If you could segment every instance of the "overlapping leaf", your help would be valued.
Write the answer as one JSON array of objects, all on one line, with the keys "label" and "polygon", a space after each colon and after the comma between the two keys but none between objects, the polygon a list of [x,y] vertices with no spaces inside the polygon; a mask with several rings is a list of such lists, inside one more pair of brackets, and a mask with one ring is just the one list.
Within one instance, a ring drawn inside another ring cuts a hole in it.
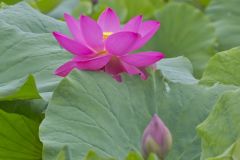
[{"label": "overlapping leaf", "polygon": [[[240,138],[240,128],[239,124],[240,120],[240,113],[239,102],[240,90],[225,93],[217,103],[214,108],[214,109],[209,116],[203,123],[198,126],[198,132],[202,139],[202,150],[201,158],[211,160],[218,160],[218,158],[221,160],[236,159],[240,159],[239,150],[239,142],[236,141]],[[214,156],[219,156],[215,158],[209,158]]]},{"label": "overlapping leaf", "polygon": [[239,75],[240,67],[240,47],[239,47],[229,50],[218,53],[214,56],[211,58],[200,82],[203,84],[212,85],[215,83],[220,83],[228,85],[233,85],[240,86],[240,73]]},{"label": "overlapping leaf", "polygon": [[41,160],[42,158],[42,145],[40,141],[39,142],[38,131],[38,127],[40,122],[37,122],[27,118],[21,115],[19,115],[11,113],[7,113],[1,110],[0,111],[0,127],[1,125],[0,134],[0,158],[6,160]]},{"label": "overlapping leaf", "polygon": [[71,156],[69,152],[69,150],[67,146],[64,146],[58,154],[56,158],[56,160],[71,160]]},{"label": "overlapping leaf", "polygon": [[208,160],[228,160],[239,159],[240,155],[240,151],[239,153],[240,147],[240,140],[237,140],[237,141],[224,151],[224,153],[220,155],[213,158],[208,158]]},{"label": "overlapping leaf", "polygon": [[191,62],[186,58],[184,57],[177,57],[175,58],[170,58],[164,59],[157,63],[157,67],[161,72],[166,79],[172,82],[176,82],[186,84],[195,84],[199,81],[193,76],[193,70]]},{"label": "overlapping leaf", "polygon": [[15,81],[11,81],[5,84],[6,83],[2,83],[0,87],[0,101],[5,101],[18,100],[39,99],[41,98],[36,87],[35,81],[33,76],[31,75],[26,78],[20,79]]}]

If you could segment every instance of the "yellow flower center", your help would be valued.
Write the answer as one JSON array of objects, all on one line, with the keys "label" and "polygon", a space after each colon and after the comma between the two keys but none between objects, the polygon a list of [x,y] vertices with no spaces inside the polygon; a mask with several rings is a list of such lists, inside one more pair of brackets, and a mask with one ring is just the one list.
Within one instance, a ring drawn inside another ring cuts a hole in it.
[{"label": "yellow flower center", "polygon": [[114,32],[103,32],[103,39],[105,40]]},{"label": "yellow flower center", "polygon": [[[103,40],[106,40],[109,36],[113,34],[113,32],[103,32]],[[108,52],[105,50],[101,50],[103,51],[99,51],[97,55],[106,55]]]},{"label": "yellow flower center", "polygon": [[103,55],[107,54],[107,51],[105,50],[101,50],[103,51],[99,51],[98,54],[99,55]]}]

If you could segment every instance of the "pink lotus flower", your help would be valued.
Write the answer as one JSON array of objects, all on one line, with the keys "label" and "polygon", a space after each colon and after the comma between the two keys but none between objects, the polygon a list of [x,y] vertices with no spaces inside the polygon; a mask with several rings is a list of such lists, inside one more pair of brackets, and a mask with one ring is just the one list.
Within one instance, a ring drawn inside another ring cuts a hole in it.
[{"label": "pink lotus flower", "polygon": [[161,160],[163,160],[170,149],[172,144],[172,137],[170,132],[163,122],[162,121],[158,116],[156,113],[152,118],[150,122],[144,131],[142,139],[142,151],[143,155],[147,160],[148,156],[152,153],[155,153],[158,157]]},{"label": "pink lotus flower", "polygon": [[53,32],[53,34],[61,46],[68,51],[73,54],[73,58],[58,68],[55,72],[56,75],[65,76],[74,68],[81,70],[86,70],[97,71],[102,70],[110,74],[119,81],[121,81],[121,73],[125,72],[131,75],[140,75],[142,79],[146,79],[147,75],[145,71],[145,68],[152,65],[164,57],[162,53],[150,51],[149,52],[131,53],[140,48],[153,36],[160,26],[160,22],[149,20],[151,21],[142,22],[142,16],[137,16],[133,18],[126,24],[122,28],[120,25],[120,21],[117,15],[112,9],[108,8],[100,16],[97,22],[89,17],[82,15],[80,16],[80,20],[76,20],[71,16],[67,14],[64,15],[68,27],[73,37],[72,38],[57,32]]}]

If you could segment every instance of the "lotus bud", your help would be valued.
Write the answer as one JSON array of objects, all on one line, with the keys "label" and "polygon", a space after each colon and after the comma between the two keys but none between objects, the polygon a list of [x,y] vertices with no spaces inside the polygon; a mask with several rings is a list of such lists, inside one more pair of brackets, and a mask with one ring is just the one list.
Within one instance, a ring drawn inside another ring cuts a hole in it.
[{"label": "lotus bud", "polygon": [[158,116],[159,115],[155,114],[148,125],[145,129],[142,138],[142,153],[145,159],[147,159],[150,154],[153,153],[157,155],[160,160],[164,160],[164,159],[166,156],[171,147],[172,143],[172,138],[171,134],[169,130]]}]

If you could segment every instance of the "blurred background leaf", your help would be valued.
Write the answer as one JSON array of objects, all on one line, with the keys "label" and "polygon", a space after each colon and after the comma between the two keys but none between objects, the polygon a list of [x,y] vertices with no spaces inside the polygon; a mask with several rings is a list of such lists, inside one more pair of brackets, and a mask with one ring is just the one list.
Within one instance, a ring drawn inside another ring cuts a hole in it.
[{"label": "blurred background leaf", "polygon": [[217,49],[220,51],[226,50],[240,45],[240,10],[239,8],[240,4],[240,0],[212,0],[207,9],[206,10],[206,15],[208,15],[213,22],[214,26],[216,30],[216,34],[218,39],[219,45]]},{"label": "blurred background leaf", "polygon": [[62,1],[63,0],[24,0],[26,1],[35,8],[39,10],[43,13],[47,13],[51,11],[57,7]]},{"label": "blurred background leaf", "polygon": [[157,20],[159,20],[161,24],[160,29],[157,34],[148,44],[144,49],[151,50],[157,50],[162,52],[168,57],[174,57],[183,55],[190,59],[193,65],[195,76],[200,77],[206,65],[208,60],[215,52],[214,48],[216,43],[216,37],[214,31],[214,27],[206,16],[198,9],[188,4],[184,3],[168,3],[162,10],[156,14]]},{"label": "blurred background leaf", "polygon": [[170,0],[168,1],[177,2],[182,2],[190,4],[200,9],[204,10],[207,5],[208,7],[208,5],[211,0]]},{"label": "blurred background leaf", "polygon": [[58,6],[62,1],[63,0],[0,0],[0,2],[6,3],[8,5],[12,5],[22,1],[28,2],[31,6],[39,10],[44,13],[48,13],[49,12]]},{"label": "blurred background leaf", "polygon": [[17,3],[23,0],[0,0],[0,2],[3,2],[9,5],[12,5]]},{"label": "blurred background leaf", "polygon": [[[86,14],[87,12],[87,15],[91,14],[92,10],[91,12],[91,6],[89,9],[89,6],[85,6],[82,8],[81,9],[80,0],[62,0],[62,3],[58,5],[55,9],[48,13],[48,15],[58,19],[63,19],[63,17],[64,13],[68,13],[75,16],[76,18],[80,16],[72,13],[74,12],[72,11],[79,9],[79,12],[84,13]],[[90,8],[90,12],[88,11]]]}]

